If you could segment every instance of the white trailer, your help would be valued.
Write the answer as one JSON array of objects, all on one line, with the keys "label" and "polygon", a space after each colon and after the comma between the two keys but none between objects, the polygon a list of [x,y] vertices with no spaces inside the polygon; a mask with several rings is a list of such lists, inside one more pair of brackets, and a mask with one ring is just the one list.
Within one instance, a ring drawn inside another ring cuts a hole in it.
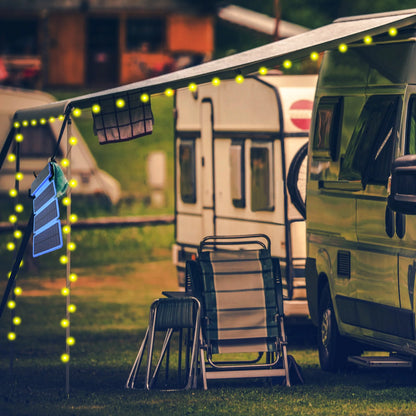
[{"label": "white trailer", "polygon": [[173,261],[177,267],[180,286],[184,284],[186,260],[194,258],[201,238],[208,235],[233,235],[253,233],[264,233],[270,236],[272,243],[272,255],[279,258],[284,278],[285,315],[307,317],[309,313],[306,298],[304,272],[306,255],[305,208],[306,158],[310,122],[317,77],[313,75],[293,76],[269,75],[260,77],[248,77],[240,84],[233,80],[224,81],[218,86],[207,84],[199,86],[197,92],[192,92],[187,89],[178,90],[175,105],[175,129],[176,243],[173,249]]}]

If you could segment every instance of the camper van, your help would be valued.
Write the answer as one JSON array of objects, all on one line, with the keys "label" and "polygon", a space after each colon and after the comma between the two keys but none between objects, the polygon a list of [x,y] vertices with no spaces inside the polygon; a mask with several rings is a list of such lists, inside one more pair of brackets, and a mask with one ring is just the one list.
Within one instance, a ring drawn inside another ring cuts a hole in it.
[{"label": "camper van", "polygon": [[[78,185],[74,190],[74,194],[91,195],[104,195],[114,204],[118,202],[121,196],[121,190],[120,185],[112,176],[98,168],[97,164],[87,145],[84,141],[75,124],[72,124],[72,135],[78,138],[77,145],[72,148],[72,177],[77,180]],[[25,190],[29,189],[34,179],[33,173],[40,172],[54,152],[60,132],[61,124],[58,120],[53,123],[30,125],[24,128],[24,139],[20,147],[21,160],[20,169],[24,176],[20,184],[20,189]],[[44,92],[5,87],[0,87],[0,149],[2,148],[9,132],[14,114],[18,109],[34,107],[51,103],[55,101],[54,97]],[[6,161],[0,173],[0,193],[6,193],[14,185],[15,163],[10,163]],[[57,160],[62,159],[67,154],[66,145],[66,140],[62,140],[57,153]]]},{"label": "camper van", "polygon": [[368,46],[362,41],[349,44],[347,53],[334,50],[325,52],[320,72],[314,104],[309,152],[307,191],[307,246],[306,279],[309,309],[312,321],[318,326],[318,342],[321,368],[331,371],[344,367],[348,357],[352,358],[364,350],[378,349],[404,356],[416,356],[414,291],[416,267],[416,41],[414,28],[401,31],[394,39],[387,34],[374,37]]},{"label": "camper van", "polygon": [[235,235],[253,233],[264,233],[270,236],[272,255],[280,259],[284,279],[285,315],[305,319],[309,314],[307,305],[304,273],[306,254],[305,221],[306,154],[312,108],[317,75],[294,76],[268,75],[248,77],[241,83],[232,80],[222,81],[220,86],[208,84],[200,85],[195,93],[183,88],[177,91],[175,106],[175,129],[176,243],[173,249],[173,259],[178,271],[179,284],[184,285],[186,260],[194,258],[201,239],[208,235]]}]

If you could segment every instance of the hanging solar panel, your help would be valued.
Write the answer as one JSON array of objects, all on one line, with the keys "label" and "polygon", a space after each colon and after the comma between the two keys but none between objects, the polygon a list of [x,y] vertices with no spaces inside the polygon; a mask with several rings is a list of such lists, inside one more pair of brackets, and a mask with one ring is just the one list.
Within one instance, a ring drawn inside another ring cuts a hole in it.
[{"label": "hanging solar panel", "polygon": [[94,133],[98,136],[100,144],[125,141],[151,134],[153,130],[153,116],[150,101],[144,102],[141,99],[141,94],[138,92],[128,92],[118,96],[109,96],[97,99],[92,112],[94,124]]},{"label": "hanging solar panel", "polygon": [[53,172],[54,172],[53,165],[50,162],[39,174],[31,186],[31,195],[33,198],[33,211],[34,215],[33,232],[33,257],[37,257],[58,249],[63,246],[61,227],[59,217],[59,207]]}]

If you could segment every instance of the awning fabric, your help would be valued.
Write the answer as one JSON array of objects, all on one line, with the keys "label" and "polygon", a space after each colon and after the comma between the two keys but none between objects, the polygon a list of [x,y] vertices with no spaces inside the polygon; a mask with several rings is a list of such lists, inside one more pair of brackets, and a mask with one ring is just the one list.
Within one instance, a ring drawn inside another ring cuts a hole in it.
[{"label": "awning fabric", "polygon": [[164,92],[167,88],[176,89],[186,87],[191,83],[200,84],[211,81],[214,76],[223,79],[233,78],[238,74],[244,75],[258,71],[261,66],[272,67],[280,64],[286,59],[294,60],[309,56],[313,52],[320,52],[338,47],[342,43],[349,43],[361,41],[368,35],[373,36],[387,32],[392,27],[399,29],[414,25],[416,21],[416,9],[412,9],[393,12],[352,17],[339,19],[328,25],[295,36],[227,57],[153,78],[98,92],[61,101],[44,106],[20,110],[16,112],[14,119],[16,121],[56,117],[72,108],[89,108],[106,98],[116,98],[136,92],[140,94],[145,93],[149,95]]}]

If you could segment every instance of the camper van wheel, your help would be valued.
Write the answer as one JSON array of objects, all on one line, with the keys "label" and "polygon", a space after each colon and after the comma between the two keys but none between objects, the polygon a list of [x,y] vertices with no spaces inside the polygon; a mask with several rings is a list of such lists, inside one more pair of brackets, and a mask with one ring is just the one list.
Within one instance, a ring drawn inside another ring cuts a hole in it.
[{"label": "camper van wheel", "polygon": [[319,306],[318,346],[321,370],[335,372],[345,367],[347,360],[347,352],[342,338],[339,334],[333,307],[331,300],[329,286],[326,284],[322,291]]}]

